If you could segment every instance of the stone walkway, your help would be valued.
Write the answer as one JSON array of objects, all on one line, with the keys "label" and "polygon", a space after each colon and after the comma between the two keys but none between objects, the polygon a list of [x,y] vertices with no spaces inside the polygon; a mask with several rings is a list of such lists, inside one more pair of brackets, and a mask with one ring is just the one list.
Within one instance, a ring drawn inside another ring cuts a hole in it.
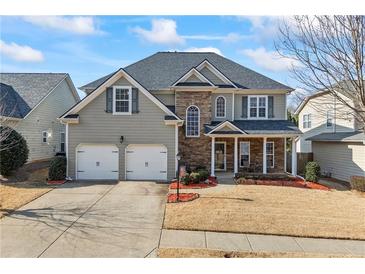
[{"label": "stone walkway", "polygon": [[365,241],[328,239],[310,238],[252,234],[229,233],[225,233],[198,231],[174,230],[169,230],[163,229],[162,231],[159,248],[180,248],[203,249],[211,249],[229,251],[243,251],[266,252],[297,252],[302,253],[333,254],[357,256],[365,256]]}]

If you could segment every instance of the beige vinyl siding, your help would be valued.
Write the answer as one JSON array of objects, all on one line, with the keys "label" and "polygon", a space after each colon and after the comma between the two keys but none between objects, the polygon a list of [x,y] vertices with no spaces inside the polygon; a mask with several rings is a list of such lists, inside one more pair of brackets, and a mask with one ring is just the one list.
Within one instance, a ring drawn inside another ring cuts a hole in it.
[{"label": "beige vinyl siding", "polygon": [[[115,115],[105,112],[106,100],[105,92],[103,92],[79,112],[80,118],[80,124],[69,124],[69,145],[68,149],[69,157],[68,175],[75,179],[75,152],[79,144],[115,144],[119,149],[119,176],[121,180],[125,179],[125,148],[130,144],[162,144],[166,146],[168,151],[168,179],[175,177],[175,127],[164,125],[164,119],[165,113],[154,103],[147,98],[143,93],[139,92],[139,113],[135,113],[131,115]],[[113,85],[132,85],[124,78],[122,78]],[[122,144],[120,142],[120,136],[124,136],[124,140]]]},{"label": "beige vinyl siding", "polygon": [[189,82],[187,83],[192,82],[203,82],[194,74],[192,75],[187,79],[183,82]]},{"label": "beige vinyl siding", "polygon": [[156,94],[155,96],[163,103],[168,106],[172,106],[175,105],[175,95],[173,94]]},{"label": "beige vinyl siding", "polygon": [[[255,94],[257,93],[251,95],[270,95],[274,97],[274,118],[270,118],[270,119],[275,120],[285,120],[286,118],[286,95],[284,94]],[[242,96],[248,96],[252,94],[236,94],[235,97],[235,120],[242,120]]]},{"label": "beige vinyl siding", "polygon": [[[355,127],[355,123],[354,119],[348,119],[349,115],[346,115],[351,109],[335,100],[334,96],[330,94],[324,94],[310,99],[300,112],[298,122],[299,123],[298,127],[303,133],[298,142],[297,143],[297,152],[312,152],[312,145],[311,141],[306,141],[307,138],[317,135],[321,133],[332,132],[349,132],[354,131]],[[332,110],[334,114],[333,119],[334,127],[327,127],[326,123],[327,121],[327,111]],[[303,128],[303,115],[311,114],[311,128]]]},{"label": "beige vinyl siding", "polygon": [[[47,96],[45,100],[40,103],[24,120],[20,121],[16,127],[16,130],[26,139],[29,150],[29,156],[28,161],[31,161],[50,158],[54,156],[56,152],[60,151],[60,133],[65,131],[65,126],[56,119],[61,116],[65,111],[73,106],[77,102],[66,80],[64,80]],[[42,143],[42,131],[49,131],[52,136],[48,139],[48,143]]]},{"label": "beige vinyl siding", "polygon": [[226,84],[225,83],[225,82],[213,73],[209,68],[205,67],[201,69],[200,72],[202,74],[213,83],[216,85]]},{"label": "beige vinyl siding", "polygon": [[365,176],[365,145],[360,143],[348,143],[316,142],[312,142],[313,150],[314,160],[319,162],[321,169],[322,173],[331,173],[334,178],[346,181],[350,181],[350,176]]},{"label": "beige vinyl siding", "polygon": [[[218,93],[212,93],[211,99],[212,109],[212,120],[217,121],[232,120],[232,103],[233,95],[229,93],[220,94]],[[224,118],[217,118],[216,115],[216,98],[220,96],[223,96],[226,100],[226,114]]]}]

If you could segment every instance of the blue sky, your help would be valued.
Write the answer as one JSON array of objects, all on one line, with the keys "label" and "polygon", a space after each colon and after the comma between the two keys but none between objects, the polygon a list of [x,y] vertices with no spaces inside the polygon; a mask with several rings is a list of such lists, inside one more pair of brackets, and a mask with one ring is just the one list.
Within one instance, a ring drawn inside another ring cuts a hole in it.
[{"label": "blue sky", "polygon": [[275,51],[274,42],[278,33],[278,23],[281,19],[277,17],[213,16],[72,16],[22,17],[9,16],[1,16],[0,54],[1,72],[68,72],[77,87],[107,74],[159,51],[175,50],[180,51],[214,51],[245,66],[292,87],[297,88],[296,80],[291,79],[288,70],[293,61],[289,59],[280,58]]}]

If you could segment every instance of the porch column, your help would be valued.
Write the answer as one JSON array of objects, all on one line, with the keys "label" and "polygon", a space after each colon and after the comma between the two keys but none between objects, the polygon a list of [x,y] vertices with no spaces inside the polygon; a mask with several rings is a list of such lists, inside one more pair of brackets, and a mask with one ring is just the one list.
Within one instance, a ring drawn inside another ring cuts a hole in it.
[{"label": "porch column", "polygon": [[211,176],[215,176],[215,137],[212,137],[211,146]]},{"label": "porch column", "polygon": [[234,140],[234,176],[237,172],[238,174],[238,137],[235,137]]},{"label": "porch column", "polygon": [[266,147],[267,137],[264,137],[263,140],[263,174],[266,174],[267,172],[267,162]]},{"label": "porch column", "polygon": [[286,144],[287,140],[285,136],[284,141],[284,172],[287,172],[287,157],[286,148]]},{"label": "porch column", "polygon": [[296,148],[295,137],[292,137],[292,175],[296,176],[297,174],[297,157]]}]

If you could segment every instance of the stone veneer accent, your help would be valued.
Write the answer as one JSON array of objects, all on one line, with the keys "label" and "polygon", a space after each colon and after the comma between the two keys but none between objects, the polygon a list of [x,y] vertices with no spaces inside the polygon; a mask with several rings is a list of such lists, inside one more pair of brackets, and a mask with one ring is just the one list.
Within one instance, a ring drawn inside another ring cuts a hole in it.
[{"label": "stone veneer accent", "polygon": [[[175,110],[177,115],[186,121],[186,110],[189,105],[196,105],[200,110],[200,137],[185,137],[185,125],[179,128],[179,151],[181,155],[181,161],[191,168],[193,169],[198,166],[205,166],[209,171],[211,166],[211,138],[204,135],[204,124],[210,124],[212,116],[211,93],[208,91],[176,91],[175,97],[176,101]],[[263,147],[263,138],[238,138],[238,162],[239,160],[239,141],[250,141],[250,158],[251,163],[256,163],[262,167]],[[267,141],[274,141],[275,159],[275,168],[267,168],[267,173],[284,172],[284,138],[267,138]],[[234,171],[234,138],[216,138],[216,141],[226,141],[226,171]]]},{"label": "stone veneer accent", "polygon": [[185,125],[179,128],[179,150],[182,162],[191,167],[192,168],[203,165],[210,171],[211,149],[211,138],[204,135],[204,124],[209,124],[211,121],[212,106],[211,105],[211,92],[207,91],[176,91],[175,98],[176,102],[175,109],[177,115],[186,121],[186,110],[189,105],[196,105],[200,110],[200,137],[185,137]]}]

